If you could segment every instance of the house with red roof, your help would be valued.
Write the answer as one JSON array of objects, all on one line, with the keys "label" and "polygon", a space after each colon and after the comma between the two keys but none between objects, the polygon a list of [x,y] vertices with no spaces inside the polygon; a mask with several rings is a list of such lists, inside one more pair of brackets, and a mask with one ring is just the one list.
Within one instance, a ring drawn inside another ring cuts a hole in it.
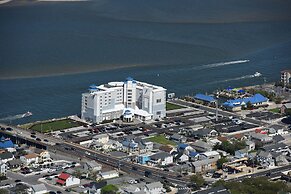
[{"label": "house with red roof", "polygon": [[80,179],[72,176],[73,175],[71,175],[67,173],[62,172],[58,177],[58,180],[57,178],[56,183],[61,185],[67,187],[80,184]]}]

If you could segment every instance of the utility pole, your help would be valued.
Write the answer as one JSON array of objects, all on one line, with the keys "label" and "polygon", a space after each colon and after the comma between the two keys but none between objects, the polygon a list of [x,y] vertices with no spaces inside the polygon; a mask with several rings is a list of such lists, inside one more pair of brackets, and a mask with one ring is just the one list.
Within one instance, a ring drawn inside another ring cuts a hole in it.
[{"label": "utility pole", "polygon": [[[218,122],[218,103],[219,95],[217,95],[217,98],[215,102],[216,104],[216,122]],[[218,91],[217,92],[218,94]]]}]

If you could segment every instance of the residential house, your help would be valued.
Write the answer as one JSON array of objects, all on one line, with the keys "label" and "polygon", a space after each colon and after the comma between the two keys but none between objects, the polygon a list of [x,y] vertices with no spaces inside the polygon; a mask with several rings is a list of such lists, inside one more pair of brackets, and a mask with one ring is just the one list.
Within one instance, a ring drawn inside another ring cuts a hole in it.
[{"label": "residential house", "polygon": [[261,150],[261,151],[258,152],[257,157],[257,161],[262,165],[260,166],[269,167],[274,167],[275,165],[275,161],[272,156],[272,154],[270,152]]},{"label": "residential house", "polygon": [[241,141],[246,140],[246,136],[240,133],[239,134],[235,134],[232,139],[232,140]]},{"label": "residential house", "polygon": [[288,132],[289,131],[285,130],[285,127],[281,125],[275,124],[271,125],[268,127],[269,136],[281,135],[288,134]]},{"label": "residential house", "polygon": [[132,136],[127,136],[122,142],[123,148],[124,150],[129,152],[130,153],[138,152],[139,153],[145,153],[153,150],[153,142],[148,142],[145,140],[140,138],[136,138]]},{"label": "residential house", "polygon": [[8,167],[6,163],[0,163],[0,176],[6,176],[7,171]]},{"label": "residential house", "polygon": [[109,140],[109,135],[107,134],[100,134],[93,136],[93,140],[94,142],[98,142],[103,144],[107,144]]},{"label": "residential house", "polygon": [[189,155],[190,150],[191,151],[194,151],[194,149],[190,146],[187,144],[186,144],[182,143],[184,144],[180,144],[177,146],[177,150],[179,153],[183,153]]},{"label": "residential house", "polygon": [[62,186],[68,187],[71,186],[80,184],[80,179],[73,176],[69,174],[63,172],[58,176],[58,180],[57,178],[56,183],[61,185]]},{"label": "residential house", "polygon": [[235,157],[239,159],[241,158],[248,157],[248,152],[250,151],[246,148],[243,149],[235,151]]},{"label": "residential house", "polygon": [[42,183],[43,184],[32,185],[29,193],[32,194],[43,194],[48,193],[48,191],[45,185]]},{"label": "residential house", "polygon": [[187,138],[184,136],[177,133],[173,134],[170,138],[170,140],[172,140],[179,143],[183,143],[187,141]]},{"label": "residential house", "polygon": [[5,149],[10,152],[16,151],[15,150],[15,146],[12,141],[8,138],[5,138],[3,135],[0,139],[0,149]]},{"label": "residential house", "polygon": [[124,188],[124,192],[127,194],[131,194],[136,193],[142,190],[137,186],[133,185],[128,185]]},{"label": "residential house", "polygon": [[168,165],[173,163],[173,156],[170,154],[165,152],[161,152],[150,156],[150,158],[149,162],[154,165],[161,165],[163,166]]},{"label": "residential house", "polygon": [[141,154],[143,155],[138,155],[137,160],[139,164],[146,164],[149,160],[150,162],[150,155],[153,155],[151,154]]},{"label": "residential house", "polygon": [[283,143],[278,143],[274,144],[266,145],[260,149],[262,149],[262,150],[270,152],[280,153],[284,155],[287,155],[291,153],[291,151],[288,145],[287,145]]},{"label": "residential house", "polygon": [[170,153],[168,154],[172,154],[172,152],[176,151],[176,148],[166,145],[163,145],[159,147],[159,150],[165,152]]},{"label": "residential house", "polygon": [[94,172],[101,171],[102,167],[102,165],[93,160],[89,160],[91,161],[86,161],[88,162],[84,163],[83,168],[84,170],[90,172]]},{"label": "residential house", "polygon": [[188,157],[189,155],[189,160],[191,161],[195,161],[199,159],[200,154],[198,152],[194,151],[190,151]]},{"label": "residential house", "polygon": [[255,150],[255,142],[248,140],[246,142],[245,140],[246,148],[249,152],[250,151]]},{"label": "residential house", "polygon": [[203,141],[199,140],[198,140],[193,143],[191,143],[191,146],[198,152],[203,152],[210,151],[212,150],[212,146],[209,144]]},{"label": "residential house", "polygon": [[20,169],[20,166],[21,168],[23,164],[21,160],[19,159],[13,159],[15,160],[8,161],[7,164],[10,170],[11,169]]},{"label": "residential house", "polygon": [[287,160],[285,155],[283,155],[280,153],[271,153],[273,158],[275,162],[275,165],[278,166],[284,166],[288,164],[289,164],[288,160]]},{"label": "residential house", "polygon": [[221,158],[221,154],[220,156],[219,152],[215,151],[206,151],[208,152],[201,153],[199,157],[201,159],[207,159],[205,158],[212,159],[217,159],[217,160]]},{"label": "residential house", "polygon": [[280,112],[283,114],[288,114],[289,113],[290,115],[291,111],[291,103],[285,103],[287,104],[283,104],[280,109]]},{"label": "residential house", "polygon": [[0,163],[5,163],[14,159],[14,155],[10,152],[6,152],[8,151],[0,153]]},{"label": "residential house", "polygon": [[25,165],[29,165],[33,163],[38,163],[39,161],[39,156],[35,153],[29,153],[31,154],[27,154],[25,155],[20,157],[20,159]]},{"label": "residential house", "polygon": [[176,162],[181,163],[189,161],[189,156],[185,154],[181,153],[178,153],[175,157],[175,161],[178,161]]},{"label": "residential house", "polygon": [[119,172],[115,170],[111,170],[111,171],[102,172],[99,174],[101,179],[109,179],[119,177]]},{"label": "residential house", "polygon": [[187,162],[179,165],[176,165],[172,167],[170,167],[170,170],[181,174],[182,173],[186,172],[188,173],[193,171],[192,164],[191,162]]},{"label": "residential house", "polygon": [[153,182],[149,184],[147,184],[145,185],[144,190],[147,194],[160,194],[165,193],[165,189],[163,188],[163,184],[160,182]]},{"label": "residential house", "polygon": [[102,187],[106,186],[107,184],[107,182],[105,181],[101,181],[97,182],[91,182],[87,184],[84,185],[85,189],[84,193],[97,194],[101,194],[101,191]]},{"label": "residential house", "polygon": [[[99,144],[103,145],[102,146],[102,149],[105,150],[122,150],[123,148],[123,146],[119,141],[110,139],[109,140],[106,144],[99,143]],[[98,142],[96,143],[97,144],[98,144]]]},{"label": "residential house", "polygon": [[264,145],[265,144],[272,143],[273,140],[272,137],[271,137],[266,134],[256,133],[252,133],[251,136],[251,140],[255,142],[255,144],[259,145],[258,144]]},{"label": "residential house", "polygon": [[217,168],[216,163],[218,159],[214,158],[212,159],[210,159],[198,160],[194,162],[192,162],[192,163],[194,170],[192,170],[196,173],[203,173],[209,171],[215,170]]},{"label": "residential house", "polygon": [[40,163],[44,162],[48,162],[52,161],[50,155],[48,151],[46,150],[35,148],[34,151],[34,153],[38,155],[38,162]]},{"label": "residential house", "polygon": [[212,137],[216,137],[218,134],[218,133],[215,129],[211,129],[207,128],[206,129],[202,129],[194,131],[191,132],[191,136],[197,139]]}]

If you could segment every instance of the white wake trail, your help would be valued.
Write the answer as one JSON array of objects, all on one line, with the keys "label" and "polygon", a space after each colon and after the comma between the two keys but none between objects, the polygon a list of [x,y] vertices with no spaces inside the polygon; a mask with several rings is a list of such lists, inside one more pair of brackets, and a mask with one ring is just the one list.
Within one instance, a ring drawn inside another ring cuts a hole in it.
[{"label": "white wake trail", "polygon": [[28,116],[25,115],[25,113],[21,114],[19,114],[15,115],[2,118],[0,118],[0,121],[10,121],[23,118]]},{"label": "white wake trail", "polygon": [[199,69],[203,69],[212,68],[224,66],[238,64],[247,63],[251,60],[237,60],[235,61],[223,62],[210,64],[204,65],[199,68]]}]

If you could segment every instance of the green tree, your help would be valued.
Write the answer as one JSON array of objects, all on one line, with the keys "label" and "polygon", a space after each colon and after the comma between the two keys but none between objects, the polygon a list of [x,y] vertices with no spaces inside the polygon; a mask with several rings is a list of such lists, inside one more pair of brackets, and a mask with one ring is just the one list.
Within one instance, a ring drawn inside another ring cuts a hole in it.
[{"label": "green tree", "polygon": [[9,191],[5,189],[0,189],[0,194],[9,194]]},{"label": "green tree", "polygon": [[197,174],[196,175],[192,175],[190,178],[191,182],[195,184],[197,187],[198,188],[202,187],[205,183],[205,181],[203,177],[201,176],[203,175]]},{"label": "green tree", "polygon": [[217,168],[220,169],[222,169],[223,164],[229,161],[227,159],[226,157],[222,157],[217,161],[216,165],[217,163]]},{"label": "green tree", "polygon": [[269,181],[267,178],[263,177],[258,177],[260,178],[250,178],[245,179],[241,182],[233,182],[217,181],[213,186],[215,187],[221,185],[222,185],[231,191],[232,194],[273,194],[282,192],[283,193],[290,192],[290,188],[288,187],[286,183],[280,181],[274,182]]},{"label": "green tree", "polygon": [[118,190],[118,187],[114,185],[110,184],[105,186],[101,189],[101,194],[116,194]]},{"label": "green tree", "polygon": [[253,106],[251,102],[249,100],[246,104],[247,109],[249,109],[253,108]]}]

